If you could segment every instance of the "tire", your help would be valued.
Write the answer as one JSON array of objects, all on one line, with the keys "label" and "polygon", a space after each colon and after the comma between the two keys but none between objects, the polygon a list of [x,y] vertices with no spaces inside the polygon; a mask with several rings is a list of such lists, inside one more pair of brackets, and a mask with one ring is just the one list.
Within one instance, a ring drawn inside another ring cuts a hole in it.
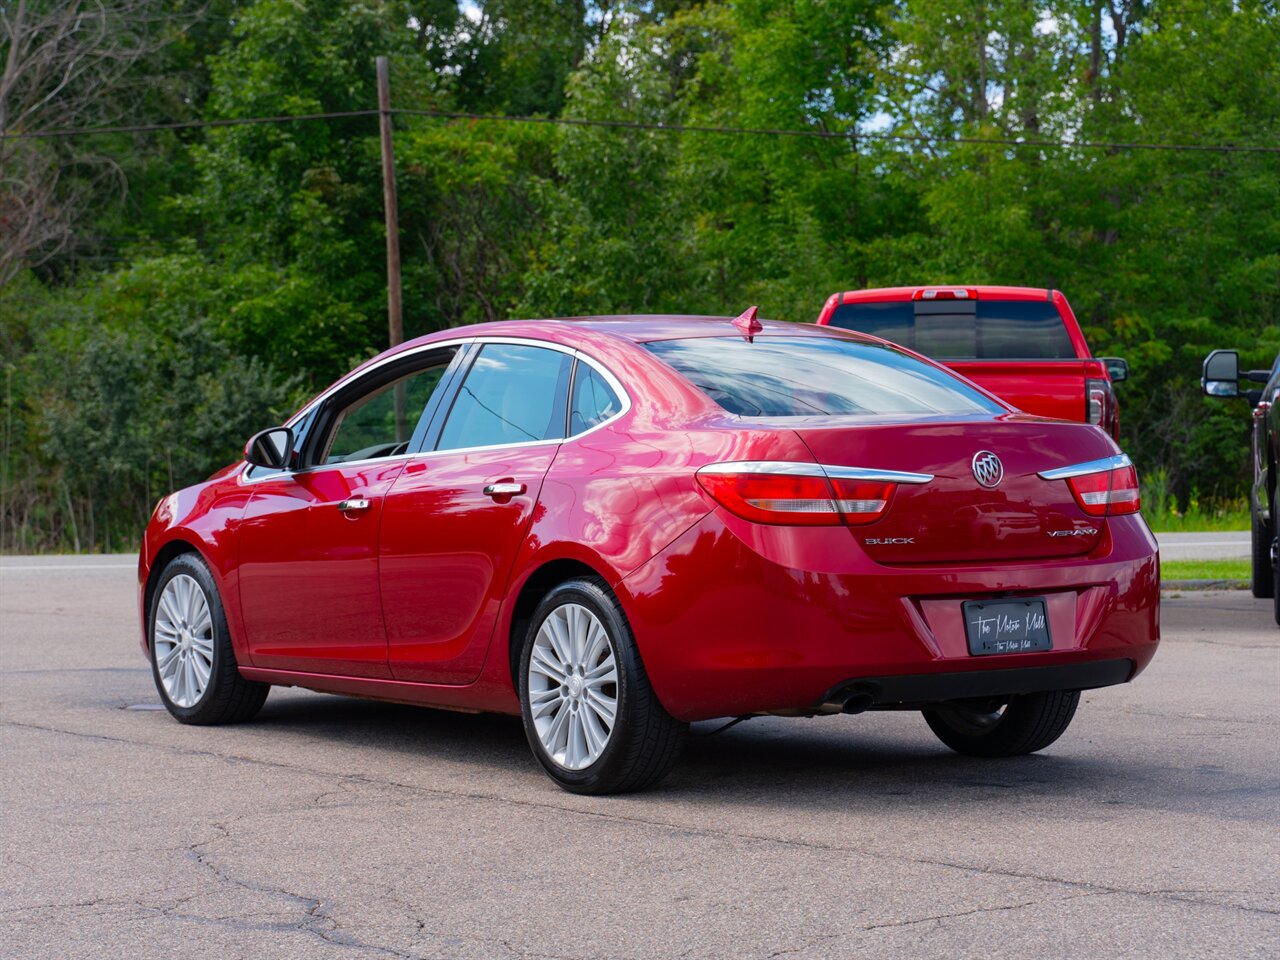
[{"label": "tire", "polygon": [[993,758],[1030,754],[1049,746],[1065,732],[1075,714],[1080,696],[1079,691],[1054,691],[1012,697],[1002,711],[994,709],[998,704],[950,704],[923,711],[924,718],[937,737],[954,751],[971,756]]},{"label": "tire", "polygon": [[534,613],[522,645],[519,665],[519,693],[525,731],[532,751],[550,778],[567,791],[583,794],[609,794],[640,790],[656,784],[672,769],[684,745],[689,726],[669,716],[654,694],[623,610],[603,581],[595,578],[579,578],[558,585],[545,596]]},{"label": "tire", "polygon": [[[1271,555],[1273,571],[1273,588],[1272,593],[1274,618],[1278,626],[1280,626],[1280,535],[1276,535],[1272,542]],[[1273,506],[1273,518],[1275,508]]]},{"label": "tire", "polygon": [[1270,525],[1260,519],[1251,498],[1252,593],[1254,597],[1263,599],[1276,597],[1276,571],[1272,559],[1272,544],[1274,537]]},{"label": "tire", "polygon": [[[247,680],[240,675],[218,589],[206,564],[196,553],[184,553],[174,558],[164,569],[154,589],[148,614],[148,635],[153,677],[160,696],[169,713],[182,723],[200,725],[226,724],[247,721],[257,714],[268,696],[270,685]],[[167,668],[162,678],[161,663]],[[207,677],[199,683],[206,669]]]}]

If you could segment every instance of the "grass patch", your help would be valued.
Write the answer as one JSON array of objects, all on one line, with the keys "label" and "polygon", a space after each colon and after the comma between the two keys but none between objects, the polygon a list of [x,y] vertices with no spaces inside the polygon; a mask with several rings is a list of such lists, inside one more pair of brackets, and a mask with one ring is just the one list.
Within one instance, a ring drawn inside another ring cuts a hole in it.
[{"label": "grass patch", "polygon": [[1235,580],[1248,581],[1251,577],[1251,564],[1247,559],[1210,559],[1206,560],[1161,560],[1161,575],[1163,580],[1190,580],[1194,579]]},{"label": "grass patch", "polygon": [[1227,499],[1202,498],[1195,490],[1182,505],[1170,490],[1166,472],[1162,469],[1154,471],[1149,477],[1143,478],[1141,492],[1142,514],[1154,532],[1217,532],[1249,530],[1251,522],[1247,498]]},{"label": "grass patch", "polygon": [[1179,532],[1247,532],[1250,528],[1250,516],[1247,508],[1243,509],[1210,513],[1178,514],[1174,513],[1154,514],[1146,508],[1145,503],[1141,512],[1153,531],[1158,533]]}]

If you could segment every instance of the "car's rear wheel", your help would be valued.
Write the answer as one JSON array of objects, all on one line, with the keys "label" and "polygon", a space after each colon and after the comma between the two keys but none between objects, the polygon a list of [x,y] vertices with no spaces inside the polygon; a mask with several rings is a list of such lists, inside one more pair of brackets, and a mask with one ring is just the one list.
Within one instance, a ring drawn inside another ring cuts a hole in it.
[{"label": "car's rear wheel", "polygon": [[519,686],[525,731],[534,754],[552,779],[565,789],[576,793],[605,794],[643,789],[661,780],[676,762],[687,734],[687,725],[669,716],[654,694],[626,618],[618,602],[602,581],[583,577],[558,585],[545,597],[533,615],[521,650]]},{"label": "car's rear wheel", "polygon": [[1277,597],[1276,583],[1277,573],[1272,557],[1272,546],[1274,538],[1271,526],[1260,518],[1255,505],[1251,501],[1252,532],[1251,536],[1252,558],[1252,594],[1258,598],[1268,598]]},{"label": "car's rear wheel", "polygon": [[1010,697],[1007,702],[953,702],[922,711],[926,722],[942,742],[959,753],[982,757],[1004,757],[1028,754],[1043,749],[1057,740],[1068,727],[1075,714],[1079,699],[1079,691],[1054,691]]},{"label": "car's rear wheel", "polygon": [[183,723],[206,725],[246,721],[260,711],[270,689],[268,684],[246,680],[239,673],[221,600],[213,577],[203,560],[194,553],[183,553],[172,560],[163,571],[154,589],[148,619],[153,677],[162,700],[169,712]]}]

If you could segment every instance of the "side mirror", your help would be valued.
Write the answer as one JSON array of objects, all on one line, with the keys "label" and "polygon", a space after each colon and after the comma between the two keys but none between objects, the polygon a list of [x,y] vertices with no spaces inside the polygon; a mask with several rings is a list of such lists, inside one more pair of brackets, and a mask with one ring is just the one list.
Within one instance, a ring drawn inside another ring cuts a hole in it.
[{"label": "side mirror", "polygon": [[1214,350],[1205,359],[1203,363],[1201,383],[1202,389],[1206,395],[1214,397],[1239,397],[1239,385],[1240,373],[1238,352],[1233,350]]},{"label": "side mirror", "polygon": [[294,439],[293,431],[286,427],[278,427],[262,431],[252,437],[247,443],[244,454],[246,460],[252,465],[275,469],[282,469],[288,466],[293,451]]},{"label": "side mirror", "polygon": [[1113,383],[1118,383],[1127,380],[1129,376],[1129,367],[1126,360],[1122,358],[1106,357],[1108,358],[1101,358],[1108,372],[1108,376]]}]

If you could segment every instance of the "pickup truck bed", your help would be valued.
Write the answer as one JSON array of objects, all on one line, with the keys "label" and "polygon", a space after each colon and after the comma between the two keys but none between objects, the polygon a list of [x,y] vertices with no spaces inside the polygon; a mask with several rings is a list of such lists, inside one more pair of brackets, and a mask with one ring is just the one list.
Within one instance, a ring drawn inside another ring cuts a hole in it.
[{"label": "pickup truck bed", "polygon": [[985,286],[981,287],[907,287],[864,290],[835,294],[827,300],[816,322],[866,332],[912,349],[944,364],[1022,410],[1044,416],[1099,424],[1114,437],[1118,434],[1118,407],[1105,361],[1093,358],[1072,309],[1061,292],[1039,288]]}]

